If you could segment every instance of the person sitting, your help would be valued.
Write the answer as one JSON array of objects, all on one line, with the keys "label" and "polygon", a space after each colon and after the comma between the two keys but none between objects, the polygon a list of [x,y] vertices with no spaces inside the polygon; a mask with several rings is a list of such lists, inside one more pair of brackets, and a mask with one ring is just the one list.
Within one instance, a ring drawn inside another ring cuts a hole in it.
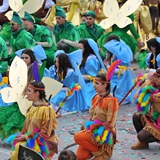
[{"label": "person sitting", "polygon": [[146,56],[146,64],[147,68],[146,71],[149,72],[151,70],[155,70],[160,67],[160,45],[159,47],[160,43],[160,38],[158,37],[154,38],[153,38],[147,41],[147,45],[149,50],[149,52]]},{"label": "person sitting", "polygon": [[99,74],[95,77],[94,86],[95,89],[97,93],[93,98],[92,101],[92,105],[89,111],[90,113],[90,121],[88,121],[82,126],[82,130],[74,135],[74,139],[77,144],[79,145],[76,154],[78,160],[85,160],[95,156],[93,160],[107,160],[112,157],[114,145],[116,141],[116,122],[118,114],[119,105],[118,104],[117,98],[113,97],[110,93],[110,81],[107,77],[106,74],[102,73],[104,74]]},{"label": "person sitting", "polygon": [[90,38],[94,40],[96,43],[97,41],[101,36],[102,35],[103,35],[105,30],[102,27],[95,23],[96,14],[92,11],[88,11],[85,15],[85,19],[84,23],[82,23],[78,26],[78,30],[80,37],[80,39]]},{"label": "person sitting", "polygon": [[29,13],[25,12],[23,20],[23,24],[25,27],[26,31],[27,31],[32,34],[32,35],[34,39],[36,44],[38,45],[38,44],[42,46],[45,51],[47,58],[47,68],[48,68],[54,64],[53,60],[54,54],[57,48],[56,47],[56,46],[53,41],[51,32],[50,31],[47,27],[36,24],[35,23],[34,19]]},{"label": "person sitting", "polygon": [[[48,103],[46,99],[45,91],[45,87],[43,83],[41,82],[33,81],[29,84],[28,89],[26,94],[28,100],[33,102],[31,106],[27,109],[25,122],[22,131],[18,134],[14,140],[15,148],[11,155],[11,156],[10,160],[17,160],[18,158],[18,153],[19,145],[23,145],[33,149],[39,152],[45,159],[46,160],[51,160],[51,157],[58,151],[57,148],[58,141],[56,136],[55,133],[55,128],[56,130],[58,124],[56,120],[56,116],[55,112],[52,108]],[[31,142],[32,141],[34,141],[34,147]],[[41,148],[44,148],[45,146],[45,151]]]},{"label": "person sitting", "polygon": [[66,101],[62,107],[63,111],[69,112],[76,111],[84,111],[88,109],[88,107],[86,101],[85,93],[84,92],[85,88],[85,84],[84,80],[80,71],[79,72],[78,64],[80,64],[82,57],[82,50],[78,50],[73,52],[69,54],[67,54],[63,51],[62,50],[58,50],[55,55],[55,65],[51,66],[49,69],[51,73],[51,78],[52,78],[62,83],[63,83],[63,87],[59,93],[49,101],[57,106],[58,106],[62,103],[66,96],[66,94],[69,94],[75,84],[77,84],[80,86],[80,90],[73,90],[71,94],[66,100]]},{"label": "person sitting", "polygon": [[[157,88],[157,92],[153,93],[151,93],[149,104],[150,105],[150,109],[146,110],[145,114],[144,112],[143,114],[142,109],[134,113],[132,118],[133,124],[137,133],[137,136],[138,142],[131,147],[131,149],[136,150],[147,148],[149,148],[149,144],[155,142],[160,142],[160,106],[159,108],[160,102],[160,70],[159,67],[156,71],[150,78],[140,89],[142,89],[142,87],[145,89],[144,87],[152,86],[152,83],[156,90]],[[135,96],[135,99],[138,95],[139,97],[138,91]],[[147,105],[143,107],[143,108],[147,106]]]}]

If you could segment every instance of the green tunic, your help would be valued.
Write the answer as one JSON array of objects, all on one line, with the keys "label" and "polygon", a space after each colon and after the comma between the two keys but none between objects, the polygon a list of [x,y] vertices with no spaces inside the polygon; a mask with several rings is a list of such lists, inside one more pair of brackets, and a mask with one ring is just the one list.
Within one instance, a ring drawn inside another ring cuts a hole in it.
[{"label": "green tunic", "polygon": [[[111,35],[116,35],[126,43],[131,49],[134,55],[137,52],[138,48],[138,44],[137,40],[139,37],[138,33],[137,32],[133,23],[131,24],[130,24],[123,28],[119,28],[117,25],[113,25],[112,28],[112,32],[109,32],[103,35],[99,38],[97,42],[98,42],[98,45],[103,51],[105,55],[106,50],[103,46],[106,42],[108,37]],[[134,18],[133,14],[128,17],[130,18],[133,22]],[[130,31],[134,37],[131,36],[126,32]]]},{"label": "green tunic", "polygon": [[9,58],[8,57],[8,50],[5,42],[0,36],[0,66],[3,68],[0,68],[0,73],[5,73],[7,71],[8,67],[8,61],[3,59]]},{"label": "green tunic", "polygon": [[0,30],[0,37],[1,37],[6,41],[4,42],[8,41],[10,44],[11,34],[11,28],[9,23],[5,23],[5,25],[4,23]]},{"label": "green tunic", "polygon": [[10,44],[12,49],[12,54],[9,55],[10,59],[10,63],[11,63],[15,56],[16,55],[15,52],[22,49],[32,49],[35,45],[35,41],[32,35],[24,29],[22,29],[16,33],[13,33],[12,31],[11,42]]},{"label": "green tunic", "polygon": [[100,26],[98,24],[94,23],[95,24],[91,27],[87,27],[86,24],[87,23],[81,23],[78,27],[78,31],[80,35],[80,37],[81,39],[90,38],[97,42],[97,38],[98,40],[102,34],[103,35],[105,30]]},{"label": "green tunic", "polygon": [[19,50],[22,49],[29,49],[33,48],[34,45],[35,47],[35,41],[32,35],[24,29],[21,29],[18,33],[14,34],[12,32],[11,42],[11,46],[13,54],[14,52]]},{"label": "green tunic", "polygon": [[[55,36],[56,43],[58,43],[61,39],[65,39],[70,40],[76,42],[74,41],[79,41],[80,39],[80,38],[77,28],[70,22],[66,21],[66,23],[62,25],[58,25],[56,24],[53,29],[53,33]],[[69,53],[70,53],[75,50],[77,49],[70,46]]]},{"label": "green tunic", "polygon": [[49,47],[43,47],[43,48],[45,51],[47,58],[47,67],[48,67],[54,64],[54,54],[57,49],[56,46],[53,41],[52,36],[52,35],[49,29],[44,26],[42,26],[35,24],[34,27],[34,29],[30,32],[33,36],[35,41],[38,42],[47,42],[53,46]]},{"label": "green tunic", "polygon": [[17,103],[14,103],[10,105],[5,107],[0,106],[0,118],[1,116],[0,121],[0,139],[4,140],[6,138],[11,135],[21,131],[23,127],[25,119],[25,116],[21,114],[21,112],[20,111]]}]

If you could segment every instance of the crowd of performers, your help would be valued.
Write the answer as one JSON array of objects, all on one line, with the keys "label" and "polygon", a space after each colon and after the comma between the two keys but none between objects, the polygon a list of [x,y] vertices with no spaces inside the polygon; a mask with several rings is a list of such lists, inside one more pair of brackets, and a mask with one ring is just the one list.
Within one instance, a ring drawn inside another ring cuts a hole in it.
[{"label": "crowd of performers", "polygon": [[[10,68],[14,59],[18,56],[26,64],[28,71],[27,85],[23,92],[32,103],[27,109],[25,115],[21,113],[19,105],[16,101],[4,102],[2,93],[0,96],[0,139],[13,144],[13,151],[10,159],[14,160],[18,159],[18,155],[19,145],[24,145],[40,153],[46,160],[50,160],[58,151],[58,140],[56,134],[56,129],[58,125],[56,118],[60,117],[64,113],[75,111],[81,112],[89,110],[90,116],[81,128],[79,132],[74,135],[75,142],[79,145],[75,157],[74,153],[67,151],[59,155],[59,160],[63,157],[68,156],[80,160],[86,160],[92,157],[96,160],[106,160],[111,158],[116,140],[116,123],[120,106],[124,104],[135,103],[135,113],[133,113],[133,124],[137,133],[137,143],[130,148],[134,150],[148,148],[150,143],[155,142],[160,143],[160,109],[159,105],[160,101],[159,95],[160,91],[160,5],[159,0],[143,0],[139,6],[132,14],[128,15],[131,23],[121,28],[115,23],[109,28],[105,29],[100,25],[103,20],[107,18],[105,12],[103,12],[103,6],[107,4],[107,0],[71,0],[58,0],[54,1],[50,0],[44,0],[42,7],[35,13],[31,14],[25,11],[22,17],[19,12],[11,7],[8,0],[0,0],[0,89],[12,87],[10,74]],[[57,81],[63,84],[62,88],[54,97],[46,98],[45,84],[41,81],[42,77],[48,77]],[[145,74],[137,77],[134,72],[135,68],[132,64],[136,59],[140,69],[144,69]],[[117,3],[121,9],[126,2],[132,0],[118,0]],[[41,74],[41,79],[37,80],[35,74],[37,68]],[[13,16],[9,19],[6,15],[7,12],[13,10]],[[31,0],[22,0],[23,5]],[[18,73],[14,76],[20,75],[22,73]]]}]

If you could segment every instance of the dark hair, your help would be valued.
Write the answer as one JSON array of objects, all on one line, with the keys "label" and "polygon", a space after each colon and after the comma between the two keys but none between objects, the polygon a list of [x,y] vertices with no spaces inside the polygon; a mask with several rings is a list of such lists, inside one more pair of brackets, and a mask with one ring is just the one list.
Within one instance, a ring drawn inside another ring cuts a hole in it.
[{"label": "dark hair", "polygon": [[[45,89],[45,87],[43,83],[42,82],[32,81],[32,83],[31,81],[29,85],[31,85],[36,88]],[[34,89],[34,92],[39,92],[39,96],[40,100],[45,100],[47,102],[45,91],[46,90],[42,90]]]},{"label": "dark hair", "polygon": [[23,50],[21,55],[24,54],[28,55],[29,56],[31,60],[31,64],[36,61],[36,59],[32,50],[30,49],[27,49]]},{"label": "dark hair", "polygon": [[[65,78],[66,77],[68,68],[72,68],[73,69],[72,65],[71,64],[69,59],[68,58],[67,54],[64,53],[60,54],[55,58],[57,58],[59,59],[59,66],[58,73],[55,74],[59,76],[61,75],[64,80]],[[57,68],[55,64],[55,66],[57,72]]]},{"label": "dark hair", "polygon": [[59,154],[58,159],[59,160],[77,160],[76,156],[74,152],[70,150],[64,150]]},{"label": "dark hair", "polygon": [[157,68],[156,71],[157,74],[160,74],[160,68]]},{"label": "dark hair", "polygon": [[122,0],[118,2],[119,6],[121,6],[128,0]]},{"label": "dark hair", "polygon": [[82,43],[84,47],[83,56],[82,62],[80,66],[81,67],[79,68],[84,67],[85,64],[87,59],[88,58],[90,54],[94,54],[95,56],[95,53],[91,47],[90,46],[87,40],[85,39],[81,40],[80,39],[79,43]]},{"label": "dark hair", "polygon": [[65,53],[69,53],[69,45],[67,43],[63,42],[61,43],[57,46],[58,51],[59,50],[63,50]]},{"label": "dark hair", "polygon": [[86,17],[86,13],[82,14],[81,18],[82,17]]},{"label": "dark hair", "polygon": [[112,40],[115,40],[120,41],[120,38],[116,35],[110,35],[107,39],[106,43],[107,42],[108,42]]},{"label": "dark hair", "polygon": [[[151,46],[157,48],[155,49],[155,57],[157,57],[157,56],[160,52],[160,45],[157,41],[156,38],[151,38],[153,39],[148,40],[147,43],[148,48],[151,50]],[[154,55],[152,54],[151,53],[150,60],[148,61],[153,60],[153,57]],[[149,63],[149,67],[152,68],[153,68],[153,63]],[[155,70],[158,66],[157,65],[157,62],[155,62]]]},{"label": "dark hair", "polygon": [[152,23],[152,30],[154,31],[155,30],[157,34],[158,32],[157,28],[159,21],[159,15],[157,7],[153,6],[149,7]]},{"label": "dark hair", "polygon": [[[96,77],[103,81],[105,81],[101,83],[107,82],[106,81],[106,74],[105,73],[101,73],[96,76]],[[106,96],[108,96],[109,95],[111,90],[110,87],[110,83],[111,82],[107,83],[106,90],[106,94],[107,92]]]}]

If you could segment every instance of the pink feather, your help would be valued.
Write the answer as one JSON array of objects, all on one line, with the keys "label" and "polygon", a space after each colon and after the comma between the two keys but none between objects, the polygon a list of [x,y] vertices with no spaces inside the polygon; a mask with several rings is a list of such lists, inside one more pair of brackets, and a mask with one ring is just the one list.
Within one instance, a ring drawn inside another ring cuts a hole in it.
[{"label": "pink feather", "polygon": [[106,76],[106,80],[109,81],[112,77],[115,71],[115,70],[122,61],[123,60],[116,60],[116,61],[112,63],[110,67],[108,68]]},{"label": "pink feather", "polygon": [[159,128],[160,126],[160,116],[157,120],[157,124]]}]

